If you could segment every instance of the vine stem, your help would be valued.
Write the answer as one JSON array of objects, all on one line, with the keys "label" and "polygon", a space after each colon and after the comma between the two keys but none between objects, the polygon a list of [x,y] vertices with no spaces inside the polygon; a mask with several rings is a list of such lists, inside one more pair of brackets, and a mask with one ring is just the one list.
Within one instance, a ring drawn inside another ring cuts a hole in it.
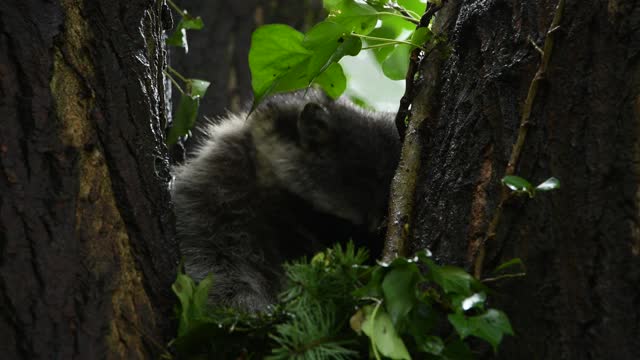
[{"label": "vine stem", "polygon": [[[505,176],[514,174],[516,168],[522,152],[527,135],[533,106],[538,90],[540,81],[544,79],[547,68],[550,61],[554,43],[554,35],[561,21],[565,4],[565,0],[559,0],[555,10],[553,19],[546,36],[541,55],[541,59],[539,67],[530,84],[527,96],[524,105],[516,141],[513,146],[509,161],[505,171]],[[495,239],[497,229],[500,223],[505,203],[510,198],[510,191],[502,184],[500,199],[491,221],[486,232],[485,236],[479,245],[474,262],[474,275],[477,279],[481,279],[484,259],[486,255],[486,244]],[[535,49],[540,52],[539,48]]]},{"label": "vine stem", "polygon": [[170,73],[165,70],[163,70],[163,73],[169,78],[172,83],[179,91],[183,96],[185,93],[178,83],[177,82]]},{"label": "vine stem", "polygon": [[171,0],[166,0],[170,7],[171,7],[182,16],[184,16],[185,11],[181,9]]},{"label": "vine stem", "polygon": [[[405,121],[409,115],[409,109],[413,101],[416,94],[414,87],[415,75],[419,67],[420,51],[424,51],[424,47],[421,47],[411,50],[409,67],[405,79],[405,92],[401,98],[399,108],[395,120],[396,127],[402,141],[404,140],[405,134],[407,129],[407,125]],[[438,5],[428,1],[425,12],[416,27],[416,30],[422,27],[428,27],[435,14],[445,5],[447,0],[442,0]]]}]

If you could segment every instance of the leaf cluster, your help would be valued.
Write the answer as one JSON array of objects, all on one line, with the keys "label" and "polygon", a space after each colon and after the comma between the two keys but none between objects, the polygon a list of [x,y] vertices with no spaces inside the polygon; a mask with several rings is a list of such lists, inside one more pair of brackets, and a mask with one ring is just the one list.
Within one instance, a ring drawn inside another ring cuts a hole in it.
[{"label": "leaf cluster", "polygon": [[[180,100],[176,111],[173,117],[172,126],[168,134],[166,141],[168,145],[172,145],[176,143],[179,138],[188,134],[190,130],[194,125],[197,117],[200,101],[205,94],[210,84],[210,82],[204,80],[188,78],[185,77],[169,66],[165,72],[165,76],[169,78],[175,87],[181,94]],[[168,0],[168,4],[179,14],[181,18],[174,31],[166,40],[167,45],[184,48],[186,54],[188,51],[187,30],[201,30],[204,26],[203,20],[199,16],[195,17],[189,14],[186,10],[182,9],[170,0]],[[182,86],[178,83],[181,82]]]},{"label": "leaf cluster", "polygon": [[508,318],[502,311],[487,307],[487,288],[463,270],[457,267],[436,265],[426,250],[411,259],[399,258],[388,264],[364,265],[368,257],[366,250],[357,249],[350,243],[343,247],[338,245],[314,256],[310,261],[303,259],[284,266],[288,283],[277,304],[264,313],[249,314],[230,309],[207,307],[205,295],[213,280],[209,277],[197,284],[180,272],[173,289],[180,301],[177,311],[179,322],[178,337],[170,344],[180,358],[214,357],[219,358],[318,359],[345,359],[366,357],[400,359],[422,358],[435,359],[471,359],[472,355],[467,338],[474,337],[487,342],[496,351],[504,335],[513,335]]},{"label": "leaf cluster", "polygon": [[308,87],[314,84],[321,87],[329,96],[336,98],[342,94],[346,87],[346,78],[339,62],[344,56],[355,56],[363,49],[372,49],[386,76],[395,80],[404,79],[408,67],[410,50],[421,47],[433,37],[429,27],[414,29],[426,5],[418,0],[400,0],[396,1],[376,0],[359,1],[353,0],[324,0],[324,7],[328,14],[327,18],[316,25],[304,34],[286,25],[278,24],[265,25],[258,28],[253,34],[249,58],[254,96],[254,106],[269,94],[294,90]]}]

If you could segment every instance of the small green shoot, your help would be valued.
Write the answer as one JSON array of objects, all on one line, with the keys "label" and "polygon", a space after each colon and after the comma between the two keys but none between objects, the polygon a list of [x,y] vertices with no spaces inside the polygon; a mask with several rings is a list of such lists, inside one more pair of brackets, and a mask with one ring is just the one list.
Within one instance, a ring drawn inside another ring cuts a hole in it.
[{"label": "small green shoot", "polygon": [[546,180],[542,183],[535,187],[527,180],[521,177],[513,175],[509,175],[502,178],[501,182],[511,190],[518,194],[527,194],[531,198],[535,197],[536,192],[541,191],[543,192],[555,190],[560,188],[560,182],[557,178],[553,177]]}]

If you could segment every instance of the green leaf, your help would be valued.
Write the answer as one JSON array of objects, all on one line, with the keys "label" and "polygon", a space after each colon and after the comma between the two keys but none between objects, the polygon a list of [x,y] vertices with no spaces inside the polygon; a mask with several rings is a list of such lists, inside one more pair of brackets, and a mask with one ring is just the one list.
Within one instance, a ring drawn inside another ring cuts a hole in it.
[{"label": "green leaf", "polygon": [[187,82],[187,92],[193,97],[203,97],[205,94],[207,90],[210,85],[210,82],[202,80],[196,79],[188,79]]},{"label": "green leaf", "polygon": [[456,312],[456,313],[448,315],[448,320],[454,327],[462,339],[466,338],[472,333],[472,329],[466,316],[461,312]]},{"label": "green leaf", "polygon": [[208,297],[210,288],[213,284],[213,274],[209,274],[209,275],[199,282],[194,291],[191,309],[191,313],[194,318],[196,318],[204,316],[207,305]]},{"label": "green leaf", "polygon": [[468,346],[462,341],[459,339],[457,339],[449,343],[448,343],[442,354],[443,360],[469,360],[473,359],[473,355],[470,350]]},{"label": "green leaf", "polygon": [[204,25],[202,19],[199,17],[194,18],[188,15],[183,15],[182,19],[178,23],[173,33],[167,38],[166,43],[168,45],[182,47],[185,49],[185,53],[188,53],[187,29],[192,30],[198,30],[202,29]]},{"label": "green leaf", "polygon": [[[309,58],[312,52],[301,45],[305,35],[287,25],[277,24],[262,26],[255,30],[252,36],[252,42],[249,54],[249,62],[252,78],[252,85],[256,104],[260,102],[264,96],[268,95],[278,84],[281,91],[296,89],[291,73],[295,70],[302,71],[299,75],[302,79],[296,86],[304,83],[306,68],[302,66]],[[286,75],[290,77],[285,79]]]},{"label": "green leaf", "polygon": [[406,76],[408,69],[410,58],[410,52],[411,46],[409,45],[401,44],[399,45],[395,45],[393,50],[390,53],[387,58],[383,61],[382,66],[383,73],[389,78],[393,80],[404,80]]},{"label": "green leaf", "polygon": [[424,336],[432,332],[438,324],[438,313],[426,302],[421,301],[413,306],[413,308],[407,317],[408,321],[406,324],[406,331],[413,336],[417,343],[424,340]]},{"label": "green leaf", "polygon": [[364,3],[356,2],[353,0],[344,0],[340,1],[325,1],[325,6],[329,12],[327,20],[341,24],[345,26],[349,32],[365,35],[369,34],[375,27],[378,20],[378,17],[376,9],[369,5]]},{"label": "green leaf", "polygon": [[204,24],[200,16],[194,18],[189,15],[185,15],[180,22],[181,26],[186,29],[193,30],[201,30],[204,26]]},{"label": "green leaf", "polygon": [[366,297],[375,298],[383,298],[382,286],[382,282],[386,271],[383,267],[376,267],[372,272],[368,283],[363,287],[356,289],[352,294],[357,298],[362,298]]},{"label": "green leaf", "polygon": [[520,258],[514,258],[510,260],[503,263],[497,267],[492,272],[497,273],[507,268],[512,267],[518,265],[524,270],[524,264]]},{"label": "green leaf", "polygon": [[508,175],[503,177],[501,181],[503,184],[513,191],[521,193],[528,193],[532,198],[534,190],[531,183],[525,179],[521,177],[513,175]]},{"label": "green leaf", "polygon": [[433,255],[431,251],[427,248],[426,248],[416,252],[416,256],[420,262],[427,264],[426,263],[432,256]]},{"label": "green leaf", "polygon": [[289,91],[307,87],[314,83],[322,87],[329,96],[336,98],[340,96],[346,88],[346,78],[340,65],[335,63],[345,55],[357,54],[361,47],[361,41],[347,35],[345,28],[341,25],[329,22],[323,22],[314,27],[306,37],[289,26],[283,25],[267,25],[259,28],[254,32],[249,57],[249,62],[252,74],[252,82],[255,98],[254,106],[270,93]]},{"label": "green leaf", "polygon": [[173,291],[179,299],[179,320],[178,337],[182,336],[186,334],[201,323],[200,319],[204,316],[207,304],[209,290],[213,282],[213,276],[209,275],[197,284],[187,275],[180,271],[175,281],[172,286]]},{"label": "green leaf", "polygon": [[556,178],[554,177],[550,177],[550,178],[546,180],[542,183],[537,186],[536,189],[538,191],[550,191],[555,190],[560,188],[560,181]]},{"label": "green leaf", "polygon": [[327,95],[336,100],[345,90],[347,81],[342,68],[340,64],[334,63],[329,66],[329,68],[317,77],[313,82],[314,83],[319,85],[325,91]]},{"label": "green leaf", "polygon": [[375,311],[372,305],[363,307],[365,318],[361,328],[364,333],[370,338],[372,343],[381,354],[392,359],[411,359],[411,358],[404,343],[397,333],[389,315],[385,312],[383,308],[379,306]]},{"label": "green leaf", "polygon": [[178,273],[176,280],[172,285],[172,289],[178,298],[180,305],[179,324],[178,333],[179,337],[187,332],[191,324],[191,302],[195,286],[194,281],[188,276],[182,273]]},{"label": "green leaf", "polygon": [[181,23],[179,23],[174,32],[167,38],[166,43],[168,45],[185,48],[185,52],[188,52],[188,43],[187,38],[186,29],[180,26]]},{"label": "green leaf", "polygon": [[[395,49],[395,45],[391,44],[390,45],[371,49],[370,50],[373,54],[377,62],[378,62],[381,66],[384,62]],[[398,34],[394,33],[394,30],[383,25],[382,27],[374,29],[369,36],[388,39],[395,39]],[[368,46],[375,45],[383,43],[383,41],[371,40],[367,39],[366,42]]]},{"label": "green leaf", "polygon": [[344,2],[344,0],[323,0],[323,8],[329,12],[335,9],[337,9],[338,6]]},{"label": "green leaf", "polygon": [[471,284],[475,285],[477,282],[472,276],[460,268],[451,266],[437,266],[432,260],[427,259],[426,263],[430,271],[428,276],[443,289],[445,293],[449,294],[451,293],[471,296]]},{"label": "green leaf", "polygon": [[311,76],[315,77],[326,69],[333,63],[337,63],[343,56],[348,55],[354,56],[358,54],[362,46],[362,42],[359,38],[349,35],[349,31],[343,25],[328,21],[323,21],[314,26],[305,36],[302,45],[314,53],[310,58],[309,65],[309,72]]},{"label": "green leaf", "polygon": [[416,343],[419,351],[435,355],[440,355],[443,351],[445,347],[443,340],[437,336],[426,336],[422,342]]},{"label": "green leaf", "polygon": [[175,144],[180,136],[186,135],[191,128],[192,128],[196,121],[199,104],[199,98],[195,98],[185,94],[183,94],[180,99],[179,105],[173,120],[172,126],[167,137],[167,143],[170,145]]},{"label": "green leaf", "polygon": [[449,321],[454,327],[462,339],[468,336],[474,336],[482,339],[486,341],[493,347],[494,351],[497,351],[497,347],[501,341],[504,334],[513,335],[513,331],[506,315],[501,311],[493,309],[489,309],[486,313],[477,316],[467,317],[461,312],[448,315]]},{"label": "green leaf", "polygon": [[426,3],[423,2],[419,0],[397,0],[397,3],[404,8],[408,10],[412,11],[416,13],[420,16],[421,15],[425,12],[426,8]]},{"label": "green leaf", "polygon": [[394,268],[387,273],[382,283],[382,287],[384,295],[386,307],[391,317],[393,324],[397,326],[400,320],[405,318],[417,301],[416,294],[416,287],[418,279],[418,269],[415,264],[411,264]]}]

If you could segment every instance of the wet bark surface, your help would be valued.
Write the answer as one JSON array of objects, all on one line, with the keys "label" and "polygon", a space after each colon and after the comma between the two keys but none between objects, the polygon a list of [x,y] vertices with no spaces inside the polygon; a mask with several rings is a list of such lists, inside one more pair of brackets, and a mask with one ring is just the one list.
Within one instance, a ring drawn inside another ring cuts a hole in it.
[{"label": "wet bark surface", "polygon": [[64,358],[141,358],[158,355],[171,333],[170,322],[173,300],[169,287],[175,274],[178,251],[173,239],[173,228],[167,184],[169,179],[167,151],[162,144],[166,117],[162,71],[165,61],[161,40],[160,3],[144,1],[57,1],[21,0],[1,2],[0,7],[0,212],[0,352],[7,359]]},{"label": "wet bark surface", "polygon": [[[495,240],[487,244],[488,255],[484,263],[485,275],[502,262],[518,256],[526,263],[527,277],[499,283],[494,306],[506,310],[518,336],[506,339],[497,357],[507,359],[640,359],[640,219],[639,215],[640,21],[640,4],[633,1],[568,1],[546,77],[533,107],[531,128],[516,173],[536,184],[553,175],[561,180],[562,190],[538,195],[533,200],[515,199],[508,202]],[[490,1],[450,2],[446,32],[453,50],[444,67],[438,120],[428,123],[419,185],[414,249],[429,246],[439,261],[471,267],[470,261],[498,203],[499,187],[519,125],[521,108],[541,57],[528,39],[542,45],[557,1]]]}]

